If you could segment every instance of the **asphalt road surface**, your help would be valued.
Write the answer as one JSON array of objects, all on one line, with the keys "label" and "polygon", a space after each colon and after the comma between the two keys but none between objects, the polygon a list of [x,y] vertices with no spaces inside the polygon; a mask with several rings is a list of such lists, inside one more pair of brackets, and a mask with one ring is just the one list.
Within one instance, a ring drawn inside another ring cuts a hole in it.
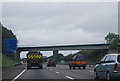
[{"label": "asphalt road surface", "polygon": [[94,72],[93,71],[94,67],[93,66],[89,67],[88,66],[85,70],[81,68],[82,69],[80,69],[76,67],[76,69],[69,69],[68,65],[58,65],[55,67],[48,67],[45,65],[44,64],[43,69],[31,68],[33,69],[25,69],[21,75],[20,75],[15,79],[67,79],[71,80],[80,79],[86,79],[86,80],[90,79],[94,79]]}]

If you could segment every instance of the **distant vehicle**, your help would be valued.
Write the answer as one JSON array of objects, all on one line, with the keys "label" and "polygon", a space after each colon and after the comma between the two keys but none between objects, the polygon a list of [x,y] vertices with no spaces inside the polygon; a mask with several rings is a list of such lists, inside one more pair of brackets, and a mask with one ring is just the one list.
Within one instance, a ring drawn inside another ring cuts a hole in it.
[{"label": "distant vehicle", "polygon": [[52,66],[56,67],[56,63],[55,59],[51,58],[49,59],[48,59],[47,63],[47,67]]},{"label": "distant vehicle", "polygon": [[24,63],[27,63],[27,58],[22,58],[22,60],[20,60]]},{"label": "distant vehicle", "polygon": [[79,67],[79,70],[82,66],[84,70],[85,68],[86,70],[87,61],[85,60],[85,56],[80,54],[79,55],[75,55],[69,63],[69,67],[71,70],[72,66],[74,70],[76,68],[74,67]]},{"label": "distant vehicle", "polygon": [[65,60],[64,62],[62,59],[61,64],[65,64]]},{"label": "distant vehicle", "polygon": [[36,51],[29,51],[27,54],[27,68],[30,69],[32,67],[36,66],[41,69],[42,69],[42,54],[40,52]]},{"label": "distant vehicle", "polygon": [[120,54],[118,53],[114,54],[108,54],[103,57],[100,62],[96,63],[96,65],[94,69],[94,78],[97,79],[107,79],[105,80],[110,81],[112,79],[120,79]]}]

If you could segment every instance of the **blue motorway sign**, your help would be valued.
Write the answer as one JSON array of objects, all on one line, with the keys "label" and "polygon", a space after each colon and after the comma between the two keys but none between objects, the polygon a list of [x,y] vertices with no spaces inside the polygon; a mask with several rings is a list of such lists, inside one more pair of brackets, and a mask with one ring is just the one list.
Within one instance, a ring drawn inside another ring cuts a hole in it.
[{"label": "blue motorway sign", "polygon": [[17,42],[17,40],[15,39],[4,39],[4,54],[16,54]]}]

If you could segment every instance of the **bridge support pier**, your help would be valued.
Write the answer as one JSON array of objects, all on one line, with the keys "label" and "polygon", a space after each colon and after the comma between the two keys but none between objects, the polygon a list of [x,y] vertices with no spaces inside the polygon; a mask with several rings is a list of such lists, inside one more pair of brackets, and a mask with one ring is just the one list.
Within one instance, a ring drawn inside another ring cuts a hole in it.
[{"label": "bridge support pier", "polygon": [[15,60],[20,61],[20,52],[22,51],[17,50],[15,56],[14,55]]},{"label": "bridge support pier", "polygon": [[54,50],[53,52],[53,56],[57,64],[58,60],[58,50]]}]

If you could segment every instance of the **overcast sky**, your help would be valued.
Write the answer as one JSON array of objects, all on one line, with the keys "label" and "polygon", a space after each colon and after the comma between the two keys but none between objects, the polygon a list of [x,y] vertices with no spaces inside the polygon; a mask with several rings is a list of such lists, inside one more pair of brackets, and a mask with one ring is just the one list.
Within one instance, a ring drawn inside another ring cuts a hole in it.
[{"label": "overcast sky", "polygon": [[32,3],[24,2],[10,2],[6,3],[3,3],[2,6],[2,24],[9,29],[10,29],[14,32],[17,37],[19,41],[18,46],[36,46],[55,45],[67,45],[82,44],[86,44],[105,43],[104,37],[110,32],[114,33],[118,33],[118,9],[117,2],[74,2],[76,3],[72,2],[52,2],[48,3],[41,2],[37,3],[33,2]]}]

